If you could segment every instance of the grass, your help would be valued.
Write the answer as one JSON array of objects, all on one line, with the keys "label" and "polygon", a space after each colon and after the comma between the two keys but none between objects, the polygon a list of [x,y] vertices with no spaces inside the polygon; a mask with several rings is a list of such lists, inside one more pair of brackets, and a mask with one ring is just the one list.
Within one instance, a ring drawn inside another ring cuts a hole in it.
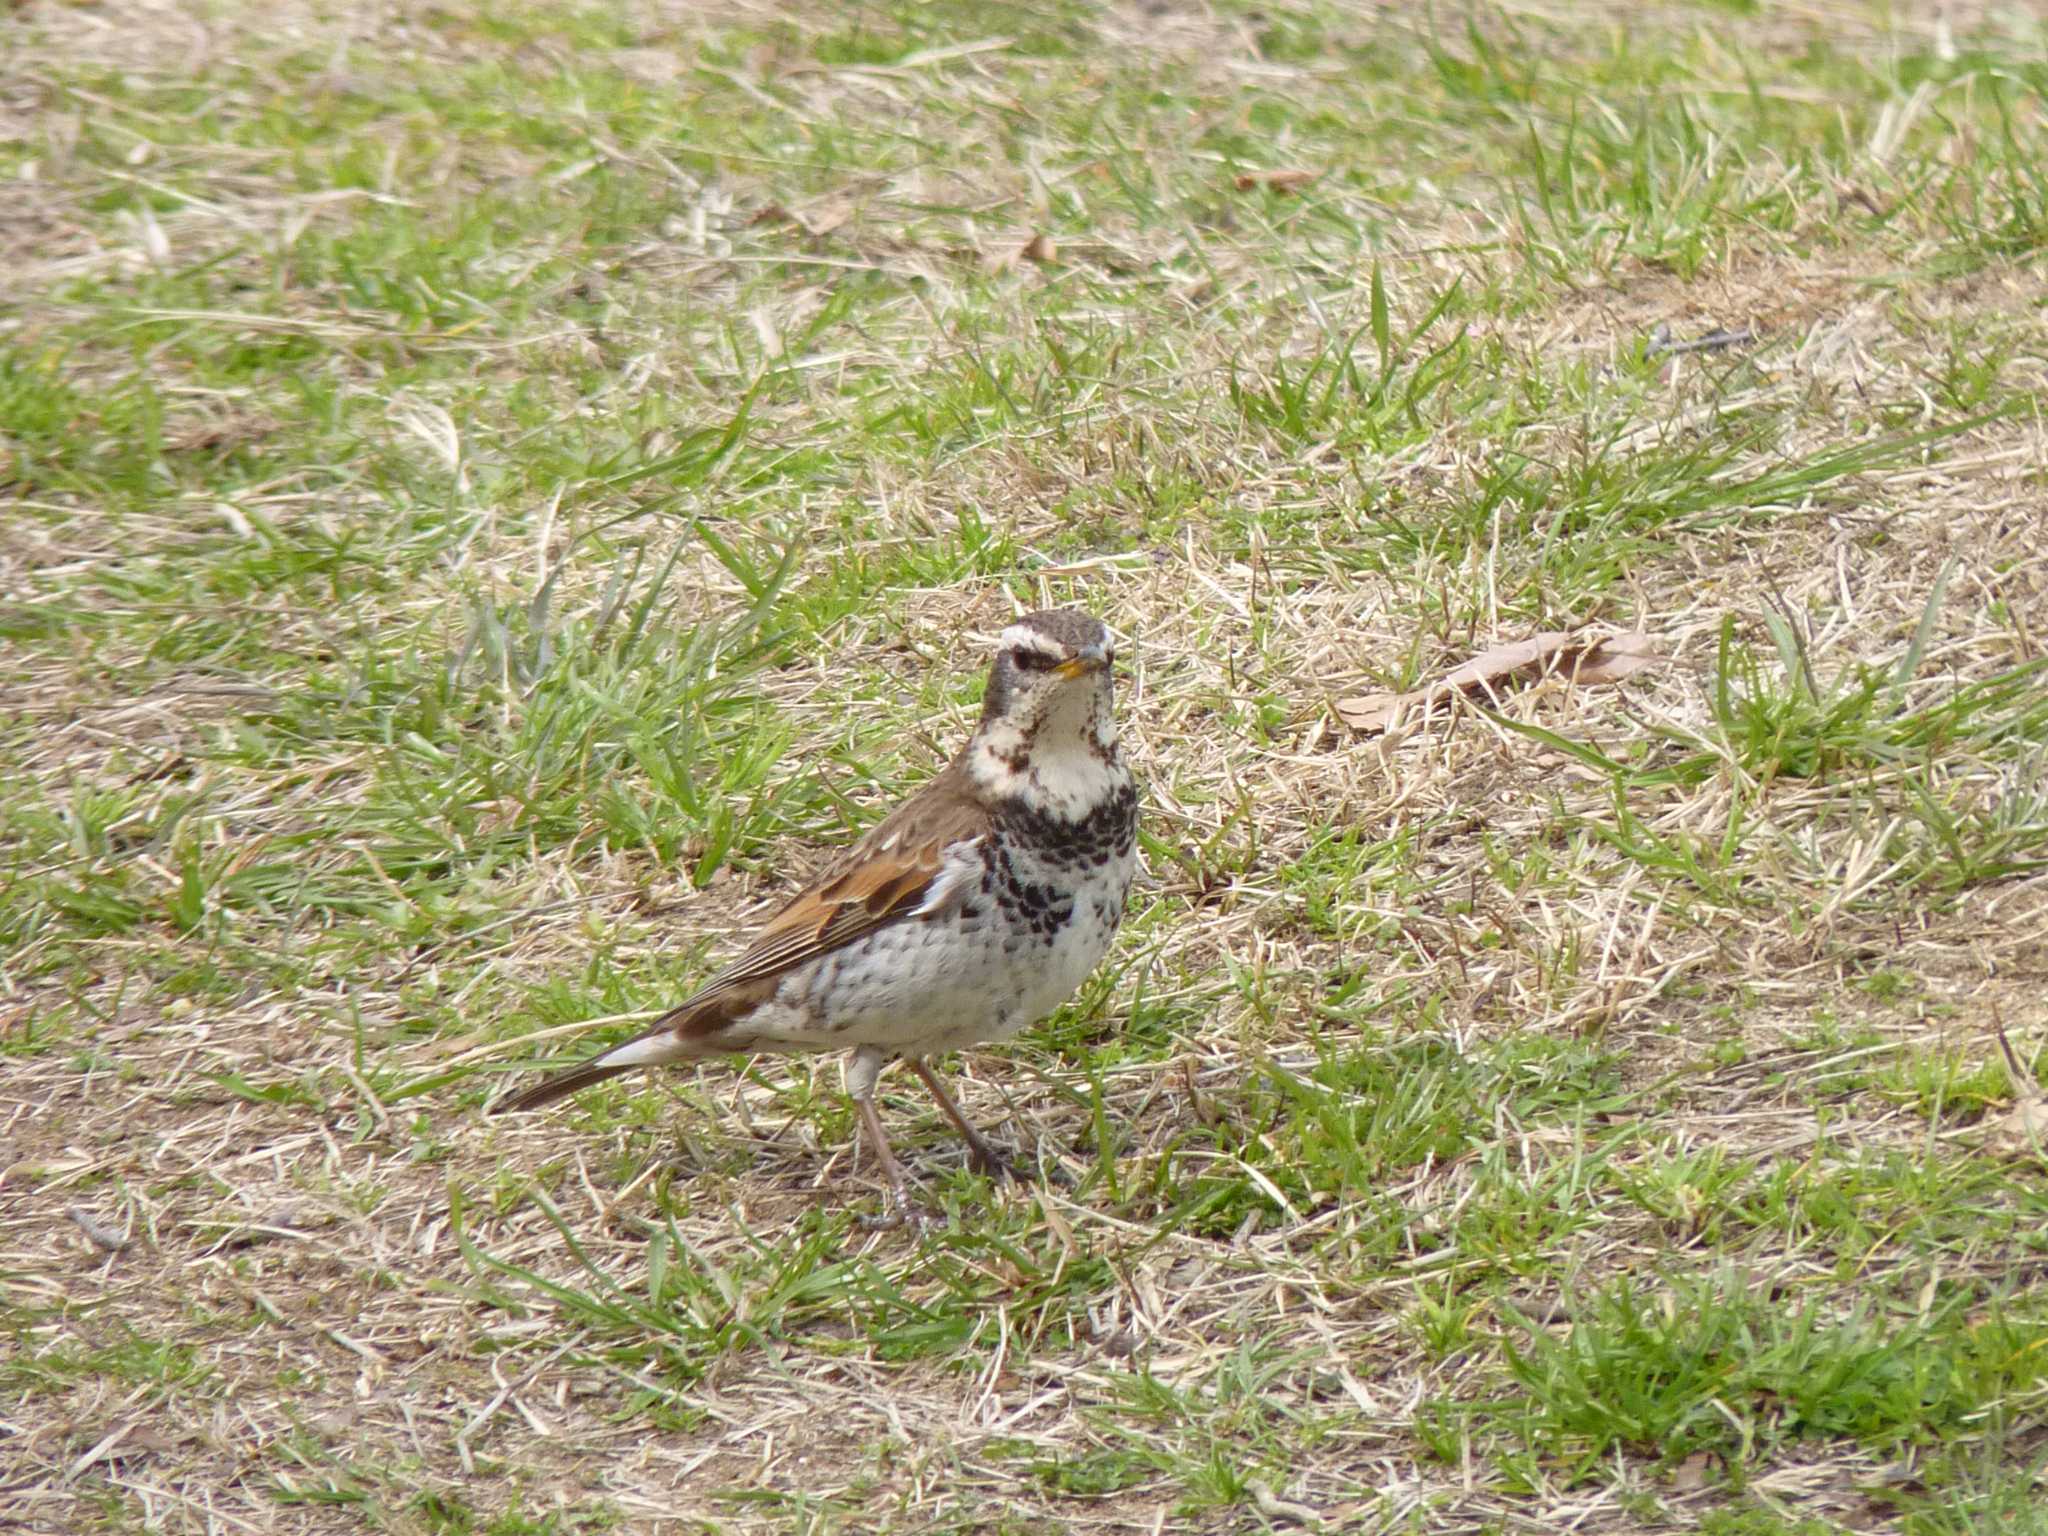
[{"label": "grass", "polygon": [[[0,820],[0,1488],[33,1529],[418,1533],[1675,1530],[1742,1536],[2042,1531],[2048,1410],[2048,1189],[2037,1161],[1977,1146],[2022,1093],[1994,1033],[2040,1078],[2048,891],[2041,454],[2048,33],[2014,11],[1713,3],[1641,7],[968,4],[452,7],[396,14],[27,3],[0,18]],[[938,1112],[891,1075],[885,1111],[941,1223],[918,1235],[859,1228],[876,1196],[831,1062],[763,1060],[612,1083],[531,1124],[480,1115],[508,1078],[623,1033],[706,974],[765,907],[942,761],[974,717],[982,641],[1018,604],[1085,603],[1128,639],[1124,721],[1148,791],[1144,879],[1115,952],[1069,1007],[1012,1046],[957,1063],[962,1100],[1048,1176],[1018,1189],[969,1174]],[[1488,646],[1579,625],[1648,632],[1669,660],[1613,689],[1544,683],[1375,738],[1349,734],[1332,700],[1421,682]]]}]

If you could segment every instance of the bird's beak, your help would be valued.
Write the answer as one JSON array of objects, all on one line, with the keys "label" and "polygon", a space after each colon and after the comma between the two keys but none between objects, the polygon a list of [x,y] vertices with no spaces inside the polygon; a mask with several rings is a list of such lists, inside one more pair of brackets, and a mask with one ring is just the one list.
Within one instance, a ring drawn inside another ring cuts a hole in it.
[{"label": "bird's beak", "polygon": [[1063,679],[1069,680],[1080,677],[1089,673],[1106,669],[1109,663],[1106,653],[1099,647],[1090,645],[1073,658],[1054,668],[1055,673]]}]

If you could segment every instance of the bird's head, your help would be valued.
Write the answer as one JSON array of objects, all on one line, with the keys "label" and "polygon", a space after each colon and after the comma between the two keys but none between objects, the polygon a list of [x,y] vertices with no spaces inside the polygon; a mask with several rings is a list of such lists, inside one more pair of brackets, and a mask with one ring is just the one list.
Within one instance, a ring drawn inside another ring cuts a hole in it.
[{"label": "bird's head", "polygon": [[978,776],[991,791],[1003,793],[1011,782],[1036,775],[1040,787],[1054,788],[1047,775],[1061,772],[1059,765],[1068,759],[1093,759],[1106,766],[1119,766],[1112,683],[1115,644],[1104,624],[1078,609],[1052,609],[1025,614],[998,635],[973,754]]}]

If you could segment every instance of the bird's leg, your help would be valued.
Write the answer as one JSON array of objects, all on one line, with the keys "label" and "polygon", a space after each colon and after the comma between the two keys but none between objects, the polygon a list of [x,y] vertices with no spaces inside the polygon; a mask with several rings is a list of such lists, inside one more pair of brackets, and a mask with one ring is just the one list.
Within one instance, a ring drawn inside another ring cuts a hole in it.
[{"label": "bird's leg", "polygon": [[910,1222],[923,1220],[923,1212],[911,1203],[905,1178],[889,1147],[872,1100],[864,1097],[857,1101],[865,1133],[889,1186],[889,1208],[881,1216],[863,1216],[859,1221],[865,1229],[872,1231],[891,1230]]},{"label": "bird's leg", "polygon": [[969,1165],[974,1171],[992,1176],[1003,1176],[1022,1181],[1027,1175],[984,1138],[967,1119],[936,1076],[922,1058],[910,1057],[909,1064],[928,1089],[941,1109],[961,1133],[969,1148]]},{"label": "bird's leg", "polygon": [[874,1089],[884,1063],[881,1052],[872,1047],[862,1047],[855,1054],[847,1070],[847,1086],[859,1112],[864,1133],[890,1190],[890,1207],[881,1217],[861,1217],[861,1225],[869,1230],[891,1230],[910,1221],[921,1221],[925,1216],[910,1200],[905,1176],[889,1145],[873,1102]]}]

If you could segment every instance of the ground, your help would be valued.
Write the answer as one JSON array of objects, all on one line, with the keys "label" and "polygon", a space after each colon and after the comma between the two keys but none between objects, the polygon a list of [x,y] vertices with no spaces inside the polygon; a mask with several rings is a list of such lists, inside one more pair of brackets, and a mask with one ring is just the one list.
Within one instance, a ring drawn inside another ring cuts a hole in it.
[{"label": "ground", "polygon": [[[2048,330],[2048,29],[2015,7],[1959,4],[1339,5],[1321,0],[491,4],[13,0],[0,17],[0,1214],[0,1527],[56,1532],[1892,1532],[2048,1532],[2048,1177],[2039,1150],[2048,1012]],[[1122,718],[1147,789],[1143,876],[1116,950],[1071,1006],[1012,1046],[948,1062],[964,1104],[1039,1175],[989,1184],[906,1073],[884,1079],[884,1113],[938,1222],[885,1234],[834,1061],[758,1059],[614,1081],[546,1115],[487,1118],[490,1098],[675,1002],[794,884],[937,766],[972,723],[988,638],[1023,605],[1084,603],[1123,638]],[[1659,664],[1608,684],[1551,673],[1361,731],[1341,707],[1542,632],[1643,635]]]}]

